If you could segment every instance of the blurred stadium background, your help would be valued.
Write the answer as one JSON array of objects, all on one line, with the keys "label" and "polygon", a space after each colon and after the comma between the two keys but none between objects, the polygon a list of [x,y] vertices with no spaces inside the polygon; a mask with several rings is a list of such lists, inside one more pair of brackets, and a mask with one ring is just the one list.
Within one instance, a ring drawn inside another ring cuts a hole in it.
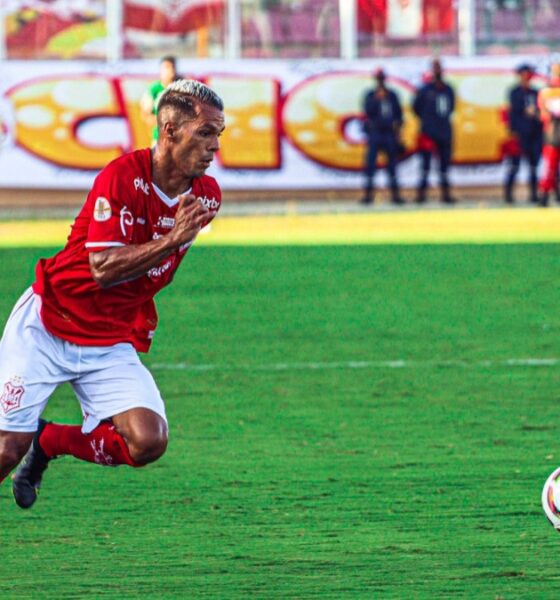
[{"label": "blurred stadium background", "polygon": [[[97,171],[120,153],[149,144],[150,134],[140,117],[139,101],[165,54],[177,55],[179,74],[203,79],[225,98],[227,125],[220,158],[211,170],[225,189],[222,213],[194,247],[173,285],[160,296],[161,329],[146,360],[167,400],[172,440],[164,460],[144,470],[104,470],[67,459],[52,464],[37,506],[27,515],[13,506],[7,485],[0,487],[2,529],[1,598],[207,598],[218,599],[399,598],[558,598],[557,539],[540,511],[540,486],[560,460],[556,430],[560,358],[557,272],[560,210],[531,208],[520,191],[516,207],[502,206],[503,158],[508,136],[503,116],[516,65],[529,62],[537,68],[536,84],[542,85],[559,43],[560,0],[1,0],[0,15],[0,323],[32,276],[34,262],[63,245],[70,223]],[[415,155],[418,126],[409,100],[433,57],[438,55],[457,94],[453,180],[460,205],[442,209],[435,201],[419,208],[411,200],[419,166]],[[361,99],[380,65],[405,106],[407,155],[400,168],[407,205],[396,209],[383,200],[368,209],[359,204],[364,143],[360,127]],[[51,399],[46,418],[75,423],[81,418],[70,389],[62,388]]]},{"label": "blurred stadium background", "polygon": [[126,0],[111,2],[104,0],[54,1],[6,0],[3,4],[3,56],[12,59],[99,59],[103,60],[155,58],[170,52],[185,58],[296,58],[376,58],[382,56],[425,56],[435,52],[443,55],[502,54],[543,54],[555,49],[557,42],[557,21],[560,16],[560,8],[555,0],[469,0],[457,3],[447,0],[419,0],[408,2],[393,0],[203,0]]},{"label": "blurred stadium background", "polygon": [[[33,1],[5,0],[0,7],[0,130],[3,142],[0,153],[0,202],[18,207],[46,202],[39,193],[25,194],[11,190],[87,190],[97,170],[122,152],[150,144],[149,132],[142,119],[139,102],[149,83],[158,77],[158,59],[165,54],[176,55],[179,75],[203,79],[224,97],[228,124],[219,161],[212,169],[226,191],[226,200],[358,200],[365,143],[361,127],[362,100],[374,70],[381,66],[388,72],[390,86],[398,92],[406,114],[403,141],[407,153],[399,172],[404,188],[414,187],[418,176],[417,143],[418,123],[409,105],[416,87],[421,84],[431,57],[442,56],[448,80],[456,90],[452,183],[464,189],[461,199],[483,201],[501,198],[502,165],[509,139],[505,118],[507,92],[515,80],[514,69],[521,62],[531,62],[537,70],[536,85],[542,85],[554,56],[560,10],[558,0],[304,0],[129,0]],[[56,202],[71,198],[73,205],[79,205],[82,195],[64,193]],[[384,173],[378,173],[379,187],[384,187]]]}]

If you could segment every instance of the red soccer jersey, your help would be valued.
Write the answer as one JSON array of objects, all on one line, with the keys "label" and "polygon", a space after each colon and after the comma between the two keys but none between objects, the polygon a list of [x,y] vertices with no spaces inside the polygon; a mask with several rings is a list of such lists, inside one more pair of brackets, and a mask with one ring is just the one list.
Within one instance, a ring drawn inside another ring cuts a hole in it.
[{"label": "red soccer jersey", "polygon": [[[76,344],[90,346],[107,346],[122,342],[131,342],[138,351],[147,352],[157,325],[157,314],[153,299],[156,293],[169,283],[188,249],[188,244],[182,247],[144,275],[108,288],[101,288],[93,279],[89,264],[89,252],[131,244],[142,244],[167,234],[174,226],[178,200],[172,200],[156,190],[152,181],[150,149],[142,149],[125,155],[113,161],[99,173],[83,207],[74,222],[66,246],[56,256],[38,261],[33,290],[42,297],[41,317],[46,328],[54,335]],[[221,191],[213,177],[203,176],[193,180],[192,193],[212,210],[218,210],[221,203]]]}]

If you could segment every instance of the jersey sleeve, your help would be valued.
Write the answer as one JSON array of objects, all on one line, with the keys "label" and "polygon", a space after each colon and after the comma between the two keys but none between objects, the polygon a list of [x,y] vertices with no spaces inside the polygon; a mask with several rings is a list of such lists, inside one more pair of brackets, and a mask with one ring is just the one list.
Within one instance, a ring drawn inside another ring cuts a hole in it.
[{"label": "jersey sleeve", "polygon": [[123,182],[127,179],[116,168],[111,165],[101,172],[96,179],[87,201],[89,216],[89,224],[85,247],[91,251],[98,251],[114,247],[124,246],[131,243],[134,219],[131,209],[131,197]]}]

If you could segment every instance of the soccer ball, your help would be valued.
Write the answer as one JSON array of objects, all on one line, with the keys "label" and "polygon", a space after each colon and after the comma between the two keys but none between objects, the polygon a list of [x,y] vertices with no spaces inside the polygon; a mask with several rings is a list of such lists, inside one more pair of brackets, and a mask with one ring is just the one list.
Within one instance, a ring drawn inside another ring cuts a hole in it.
[{"label": "soccer ball", "polygon": [[560,531],[560,466],[547,479],[542,492],[542,507],[549,521],[557,531]]}]

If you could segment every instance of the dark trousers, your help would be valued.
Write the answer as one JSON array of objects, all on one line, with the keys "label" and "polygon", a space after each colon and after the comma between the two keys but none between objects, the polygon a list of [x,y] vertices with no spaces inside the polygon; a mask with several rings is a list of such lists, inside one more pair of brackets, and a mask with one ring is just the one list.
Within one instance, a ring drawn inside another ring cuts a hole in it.
[{"label": "dark trousers", "polygon": [[[444,194],[448,194],[449,186],[447,174],[451,160],[452,142],[451,138],[447,139],[436,139],[430,138],[434,145],[434,149],[438,156],[439,160],[439,166],[440,184]],[[424,194],[428,185],[428,181],[433,151],[424,149],[420,151],[421,159],[421,177],[419,185],[419,191]]]},{"label": "dark trousers", "polygon": [[371,201],[374,189],[373,182],[375,174],[377,170],[377,159],[380,151],[384,151],[387,157],[387,163],[386,168],[389,176],[392,198],[394,200],[398,199],[399,189],[396,172],[397,168],[398,142],[396,136],[393,134],[376,133],[369,136],[365,167],[365,201]]},{"label": "dark trousers", "polygon": [[513,202],[513,189],[521,163],[522,157],[528,162],[530,173],[529,178],[531,201],[538,202],[538,186],[537,169],[542,151],[542,138],[539,136],[535,138],[527,137],[520,138],[521,153],[509,157],[509,167],[505,185],[505,200],[510,203]]}]

